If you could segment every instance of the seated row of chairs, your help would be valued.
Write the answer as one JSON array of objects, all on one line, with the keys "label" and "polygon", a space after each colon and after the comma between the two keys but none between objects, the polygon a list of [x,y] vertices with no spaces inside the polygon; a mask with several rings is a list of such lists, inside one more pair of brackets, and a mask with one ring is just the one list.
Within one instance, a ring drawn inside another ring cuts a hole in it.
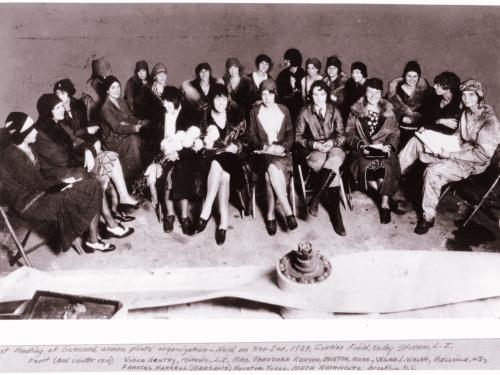
[{"label": "seated row of chairs", "polygon": [[[255,104],[244,112],[237,108],[226,85],[211,82],[209,92],[198,107],[186,103],[186,93],[158,81],[152,86],[140,86],[139,99],[144,92],[147,103],[138,99],[137,107],[147,105],[146,118],[135,118],[121,98],[121,85],[117,78],[110,75],[103,80],[101,90],[105,97],[101,106],[99,127],[102,131],[102,138],[95,140],[96,124],[80,118],[79,108],[73,97],[75,90],[70,80],[56,82],[53,94],[43,94],[37,104],[40,114],[36,129],[47,132],[66,130],[75,145],[101,155],[108,153],[107,160],[121,170],[120,159],[123,164],[123,175],[117,181],[114,172],[99,177],[103,186],[116,186],[121,198],[133,200],[129,206],[136,206],[135,202],[120,185],[123,178],[130,183],[145,168],[140,159],[144,151],[157,154],[144,173],[154,205],[164,208],[163,226],[166,233],[172,231],[174,220],[173,200],[181,202],[181,229],[187,234],[203,231],[210,217],[214,200],[217,195],[222,218],[216,233],[216,243],[224,244],[228,222],[229,186],[241,176],[241,170],[248,167],[265,179],[267,200],[266,229],[270,235],[276,234],[275,202],[277,197],[284,211],[288,229],[296,229],[295,184],[294,169],[298,171],[300,185],[307,213],[317,216],[319,200],[326,195],[335,230],[340,236],[346,234],[339,208],[340,202],[352,209],[350,198],[351,182],[362,190],[373,189],[380,212],[380,221],[384,224],[391,222],[390,212],[398,208],[392,197],[399,185],[400,161],[407,168],[416,158],[428,163],[439,163],[445,167],[477,147],[486,149],[485,155],[479,155],[478,170],[472,169],[467,173],[476,174],[484,171],[493,149],[500,142],[498,122],[490,106],[485,105],[481,83],[469,79],[461,85],[455,73],[443,72],[435,78],[431,94],[422,111],[423,126],[457,136],[465,147],[461,152],[450,153],[444,150],[430,153],[421,146],[414,153],[407,150],[418,142],[413,137],[398,156],[402,126],[391,101],[382,98],[383,82],[376,78],[365,78],[362,85],[363,95],[354,102],[347,117],[341,115],[332,98],[328,82],[320,79],[313,81],[307,93],[308,103],[292,117],[287,106],[277,102],[277,84],[271,79],[264,79],[258,88]],[[207,177],[205,198],[202,211],[193,224],[188,211],[188,201],[195,189],[198,160],[204,167],[203,178]],[[102,209],[108,233],[120,238],[134,231],[113,220],[126,221],[125,216],[106,215],[108,208],[104,197]],[[424,234],[434,223],[433,211],[427,195],[427,209],[414,232]],[[32,129],[24,119],[8,130],[15,136],[19,145]],[[36,141],[43,171],[54,167],[45,148]],[[85,243],[84,250],[110,251],[115,248],[99,241]],[[483,128],[473,124],[483,118],[470,120],[471,116],[480,111],[486,119]],[[81,166],[90,170],[94,164],[87,150]],[[166,68],[156,65],[154,77],[166,77]],[[249,196],[255,217],[256,190],[254,186]],[[202,77],[211,68],[201,63],[196,72]],[[29,157],[32,140],[22,144]],[[159,199],[155,190],[159,181],[163,190]],[[419,67],[409,63],[411,73]],[[79,140],[79,133],[92,140]],[[290,189],[291,203],[286,195],[286,189]],[[346,195],[342,173],[349,191]],[[308,184],[314,175],[317,184]],[[462,96],[462,107],[458,106],[460,92]],[[308,191],[313,194],[310,199],[305,198]],[[471,131],[479,135],[476,142]],[[425,184],[432,174],[424,176]],[[416,128],[408,130],[415,135]],[[63,180],[63,175],[55,175]]]}]

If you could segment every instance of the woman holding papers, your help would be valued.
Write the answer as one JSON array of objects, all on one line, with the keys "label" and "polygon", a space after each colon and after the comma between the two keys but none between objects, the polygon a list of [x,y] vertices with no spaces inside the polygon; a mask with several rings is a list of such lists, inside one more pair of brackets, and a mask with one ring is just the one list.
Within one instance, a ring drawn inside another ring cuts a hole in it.
[{"label": "woman holding papers", "polygon": [[255,105],[250,112],[249,134],[250,147],[254,152],[252,159],[252,166],[255,172],[260,175],[264,174],[266,182],[267,199],[268,207],[265,221],[267,230],[270,236],[276,234],[277,226],[275,216],[275,193],[284,210],[288,229],[292,230],[297,227],[297,222],[289,202],[287,194],[287,182],[293,167],[290,151],[294,141],[292,123],[289,111],[285,106],[275,102],[277,88],[274,80],[268,79],[260,84],[261,103]]},{"label": "woman holding papers", "polygon": [[381,98],[383,87],[383,81],[377,78],[366,79],[364,97],[358,100],[352,107],[346,126],[347,144],[351,150],[351,160],[349,168],[356,182],[362,185],[365,190],[372,189],[380,196],[380,221],[383,225],[391,222],[390,205],[390,198],[396,191],[400,175],[400,166],[396,155],[400,132],[393,110],[392,104]]},{"label": "woman holding papers", "polygon": [[421,142],[415,138],[411,140],[400,155],[401,166],[403,172],[418,158],[423,162],[429,164],[425,171],[422,203],[423,215],[419,220],[415,229],[416,234],[425,234],[434,224],[436,209],[442,187],[450,182],[463,180],[471,175],[482,173],[488,166],[500,141],[500,127],[492,108],[484,103],[484,93],[481,83],[475,80],[468,80],[460,85],[461,97],[464,108],[459,118],[457,131],[455,135],[458,139],[460,146],[460,150],[450,152],[444,149],[428,153]]}]

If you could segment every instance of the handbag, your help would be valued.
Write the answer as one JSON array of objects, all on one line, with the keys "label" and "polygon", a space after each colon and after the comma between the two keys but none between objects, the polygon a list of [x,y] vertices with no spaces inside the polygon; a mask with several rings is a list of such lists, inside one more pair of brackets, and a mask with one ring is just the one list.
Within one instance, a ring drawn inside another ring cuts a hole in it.
[{"label": "handbag", "polygon": [[377,148],[371,147],[372,146],[368,146],[363,149],[366,150],[370,153],[368,154],[364,154],[364,157],[368,159],[381,159],[388,158],[389,156],[389,154]]}]

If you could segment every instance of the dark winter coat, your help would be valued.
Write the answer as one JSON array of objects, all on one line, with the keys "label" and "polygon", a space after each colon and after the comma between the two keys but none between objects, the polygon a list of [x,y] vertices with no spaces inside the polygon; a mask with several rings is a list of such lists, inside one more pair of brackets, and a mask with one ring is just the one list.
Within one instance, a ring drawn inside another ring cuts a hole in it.
[{"label": "dark winter coat", "polygon": [[[414,91],[411,96],[407,95],[402,88],[405,78],[399,77],[389,83],[388,88],[387,98],[391,103],[393,105],[396,118],[401,127],[410,127],[417,128],[419,125],[421,115],[419,111],[423,103],[425,94],[429,87],[428,83],[424,78],[420,77]],[[412,124],[404,124],[401,119],[406,116],[412,119]]]},{"label": "dark winter coat", "polygon": [[[306,75],[305,71],[300,66],[295,73],[292,73],[289,68],[283,69],[279,74],[276,81],[278,93],[278,97],[277,102],[285,105],[289,110],[293,121],[294,121],[303,105],[301,81]],[[295,78],[295,89],[291,87],[290,80],[291,76]]]},{"label": "dark winter coat", "polygon": [[399,141],[400,130],[395,117],[392,105],[386,99],[381,99],[379,103],[380,113],[377,130],[370,136],[368,130],[368,114],[367,105],[364,97],[356,102],[352,107],[346,126],[347,146],[351,149],[349,168],[356,182],[367,189],[367,182],[366,178],[368,167],[373,160],[365,157],[362,152],[363,146],[378,144],[389,145],[392,149],[388,158],[382,160],[384,164],[385,174],[384,182],[380,192],[381,195],[393,195],[397,190],[400,174],[400,169],[399,160],[397,156],[397,149]]},{"label": "dark winter coat", "polygon": [[63,191],[57,188],[61,181],[55,178],[46,178],[40,172],[40,167],[37,162],[33,163],[26,154],[14,145],[9,145],[0,153],[0,182],[2,193],[2,197],[7,199],[8,203],[23,217],[29,220],[54,222],[58,224],[59,233],[63,250],[69,249],[73,240],[82,235],[87,229],[92,219],[99,213],[102,202],[102,196],[103,192],[100,183],[94,179],[87,179],[74,183],[73,186]]},{"label": "dark winter coat", "polygon": [[136,108],[136,104],[137,98],[141,90],[144,85],[141,79],[135,75],[126,82],[124,94],[124,98],[132,114],[139,116],[138,108]]},{"label": "dark winter coat", "polygon": [[342,105],[340,107],[340,111],[345,122],[351,111],[351,106],[357,102],[360,98],[364,96],[364,84],[360,84],[355,82],[351,77],[345,82],[344,91],[344,96]]},{"label": "dark winter coat", "polygon": [[146,158],[144,154],[143,143],[135,127],[139,120],[133,116],[124,100],[118,99],[119,108],[113,104],[108,97],[102,106],[101,112],[103,135],[103,141],[105,145],[109,150],[117,152],[121,161],[126,181],[133,181],[143,169]]},{"label": "dark winter coat", "polygon": [[63,178],[71,176],[80,177],[87,175],[84,169],[84,155],[88,149],[95,157],[95,151],[92,145],[84,141],[80,138],[76,137],[67,121],[63,120],[56,123],[50,118],[38,119],[36,126],[38,131],[36,140],[32,147],[39,159],[41,172],[46,176],[58,178]]},{"label": "dark winter coat", "polygon": [[229,96],[232,102],[236,103],[244,112],[247,119],[252,106],[251,87],[251,83],[250,79],[246,76],[241,76],[239,85],[234,89],[232,89],[229,77],[224,77],[224,81],[225,85],[228,90]]},{"label": "dark winter coat", "polygon": [[460,114],[461,100],[461,96],[460,92],[453,93],[452,99],[448,104],[441,108],[440,104],[443,97],[437,95],[433,88],[429,88],[426,93],[419,111],[421,115],[421,125],[427,129],[438,131],[447,134],[453,134],[456,130],[445,126],[441,124],[436,124],[437,119],[455,119],[458,121]]}]

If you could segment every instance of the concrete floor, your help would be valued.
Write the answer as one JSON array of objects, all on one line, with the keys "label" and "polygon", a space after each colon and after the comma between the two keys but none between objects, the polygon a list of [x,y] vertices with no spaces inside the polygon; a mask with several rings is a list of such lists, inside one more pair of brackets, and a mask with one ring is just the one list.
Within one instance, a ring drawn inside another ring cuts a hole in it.
[{"label": "concrete floor", "polygon": [[[457,195],[447,194],[440,203],[436,224],[427,235],[419,236],[413,233],[417,217],[412,206],[399,191],[396,197],[403,215],[392,214],[392,222],[387,225],[380,224],[377,210],[372,200],[362,192],[353,192],[353,211],[343,210],[347,236],[342,238],[334,232],[325,209],[321,207],[318,218],[304,218],[304,205],[297,194],[297,203],[299,227],[295,231],[287,232],[281,226],[274,238],[267,235],[262,217],[262,208],[258,208],[255,221],[250,217],[241,218],[235,207],[230,206],[230,223],[226,243],[222,246],[217,246],[214,239],[215,221],[211,220],[204,232],[190,237],[182,234],[178,221],[172,234],[165,234],[157,220],[152,206],[147,202],[134,213],[136,220],[130,223],[136,230],[129,238],[113,241],[118,246],[115,252],[78,255],[74,250],[63,253],[45,246],[28,256],[35,268],[45,271],[70,270],[89,270],[181,268],[213,267],[264,266],[274,265],[282,255],[295,248],[298,242],[306,240],[328,257],[336,255],[387,249],[398,250],[465,251],[494,252],[500,250],[500,225],[480,211],[475,216],[472,223],[464,229],[458,229],[456,224],[471,208]],[[128,318],[218,318],[280,318],[284,313],[279,307],[236,299],[219,299],[210,301],[152,309],[129,311]],[[500,313],[500,298],[495,298],[484,301],[464,303],[387,315],[369,315],[370,318],[384,318],[497,317]],[[0,274],[6,274],[17,268],[9,266],[9,253],[15,248],[11,239],[3,229],[0,244]],[[494,206],[498,206],[500,191],[497,187],[489,200]],[[324,317],[310,312],[297,317]],[[34,234],[29,242],[36,242],[39,237]],[[20,234],[25,233],[19,223],[13,223],[18,226]],[[353,316],[344,315],[335,317],[349,318]]]},{"label": "concrete floor", "polygon": [[[157,220],[152,206],[147,202],[134,213],[136,220],[130,223],[136,230],[129,238],[113,240],[117,247],[114,252],[79,255],[73,250],[63,253],[45,246],[28,256],[36,269],[45,270],[136,268],[140,269],[252,265],[259,266],[273,264],[284,254],[297,246],[298,242],[306,240],[328,257],[357,252],[387,249],[395,250],[470,251],[491,251],[500,250],[500,229],[497,223],[480,211],[466,229],[458,229],[455,223],[471,208],[458,197],[449,194],[440,202],[436,224],[426,235],[420,236],[412,233],[418,218],[410,203],[403,198],[401,193],[397,195],[400,207],[406,213],[402,215],[392,214],[392,223],[385,225],[380,224],[377,210],[372,200],[360,192],[353,192],[354,211],[343,211],[347,237],[340,237],[334,232],[325,209],[321,208],[317,218],[304,218],[304,207],[297,195],[298,227],[295,231],[285,231],[282,224],[274,238],[267,234],[259,207],[255,221],[250,217],[241,218],[235,207],[230,206],[230,223],[226,243],[222,246],[217,246],[214,239],[215,221],[211,220],[204,232],[191,236],[184,235],[177,220],[173,233],[165,234]],[[0,245],[0,273],[8,272],[16,268],[9,265],[9,254],[15,246],[9,236],[3,235]],[[491,199],[498,199],[498,188]],[[36,241],[36,237],[32,236],[30,241]]]}]

